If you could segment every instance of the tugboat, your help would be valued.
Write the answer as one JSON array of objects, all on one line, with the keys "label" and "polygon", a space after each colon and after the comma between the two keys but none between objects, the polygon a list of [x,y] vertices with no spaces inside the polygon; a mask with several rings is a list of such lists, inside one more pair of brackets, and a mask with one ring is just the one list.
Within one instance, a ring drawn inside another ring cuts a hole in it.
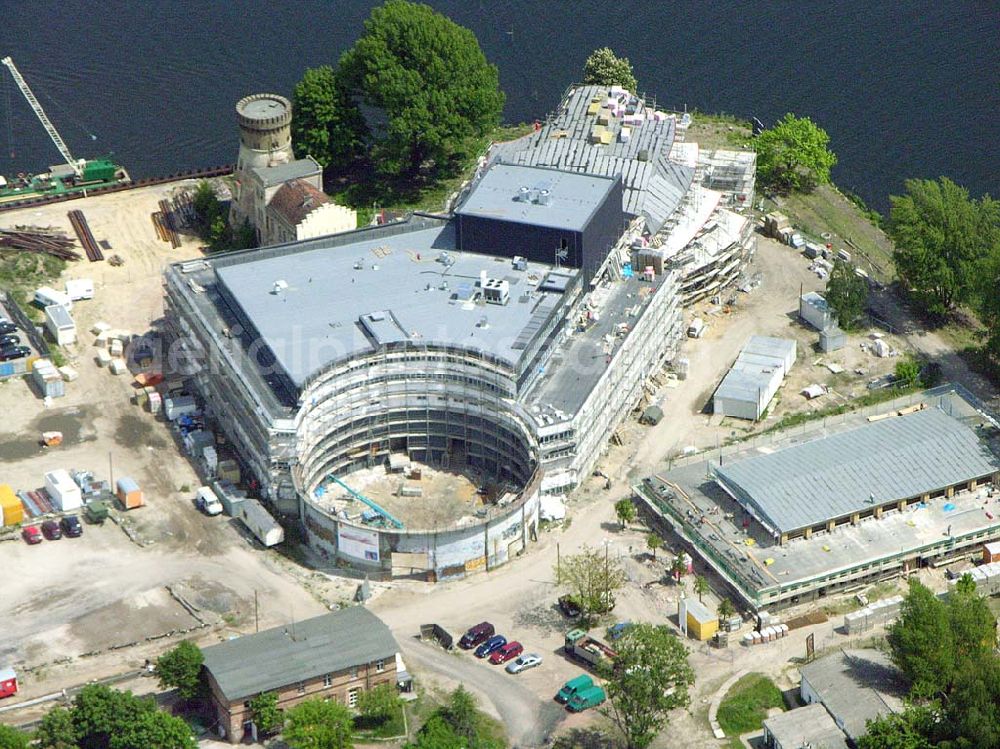
[{"label": "tugboat", "polygon": [[124,168],[116,164],[107,157],[90,160],[75,159],[10,57],[8,56],[0,61],[10,72],[15,82],[64,159],[65,163],[50,167],[50,171],[42,174],[20,174],[9,180],[0,175],[0,203],[30,201],[72,193],[85,193],[90,190],[128,183],[130,179]]}]

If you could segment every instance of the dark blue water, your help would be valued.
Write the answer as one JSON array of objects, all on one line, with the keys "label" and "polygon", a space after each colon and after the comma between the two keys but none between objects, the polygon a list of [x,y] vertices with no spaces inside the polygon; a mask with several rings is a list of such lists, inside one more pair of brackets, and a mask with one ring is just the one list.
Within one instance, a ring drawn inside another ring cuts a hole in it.
[{"label": "dark blue water", "polygon": [[[996,194],[1000,164],[1000,5],[994,0],[895,2],[850,1],[810,3],[770,0],[751,2],[610,2],[594,0],[435,0],[432,5],[474,31],[489,59],[499,65],[509,121],[534,120],[553,108],[593,47],[609,45],[632,60],[641,87],[663,105],[756,116],[769,124],[787,111],[811,116],[827,129],[840,159],[833,178],[882,210],[905,178],[947,175],[976,193]],[[53,0],[1,0],[0,5],[0,55],[12,55],[76,156],[90,157],[111,151],[138,178],[234,161],[236,150],[233,104],[245,94],[267,90],[288,94],[304,68],[333,61],[359,34],[373,2],[176,2]],[[43,169],[59,157],[4,70],[0,92],[0,173]]]}]

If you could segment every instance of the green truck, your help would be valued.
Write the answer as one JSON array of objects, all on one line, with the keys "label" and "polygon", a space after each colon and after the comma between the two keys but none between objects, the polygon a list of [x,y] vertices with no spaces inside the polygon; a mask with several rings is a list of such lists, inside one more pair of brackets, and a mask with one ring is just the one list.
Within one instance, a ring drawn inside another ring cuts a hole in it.
[{"label": "green truck", "polygon": [[606,695],[603,689],[598,686],[593,686],[578,692],[571,698],[567,704],[567,709],[573,712],[581,712],[589,708],[597,706],[603,703],[606,699]]},{"label": "green truck", "polygon": [[568,703],[576,693],[590,688],[594,686],[592,678],[586,674],[581,674],[565,683],[554,698],[561,703]]},{"label": "green truck", "polygon": [[108,517],[109,513],[107,500],[94,500],[88,503],[84,509],[84,516],[87,521],[93,524],[103,524]]}]

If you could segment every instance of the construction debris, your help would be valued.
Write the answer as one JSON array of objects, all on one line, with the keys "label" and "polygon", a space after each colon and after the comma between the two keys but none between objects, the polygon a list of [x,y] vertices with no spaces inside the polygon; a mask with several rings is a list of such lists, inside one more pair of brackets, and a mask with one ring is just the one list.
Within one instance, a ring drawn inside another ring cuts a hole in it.
[{"label": "construction debris", "polygon": [[73,248],[75,242],[64,234],[50,230],[31,227],[17,227],[13,230],[0,229],[0,248],[9,248],[15,250],[49,255],[66,260],[78,260],[82,258]]}]

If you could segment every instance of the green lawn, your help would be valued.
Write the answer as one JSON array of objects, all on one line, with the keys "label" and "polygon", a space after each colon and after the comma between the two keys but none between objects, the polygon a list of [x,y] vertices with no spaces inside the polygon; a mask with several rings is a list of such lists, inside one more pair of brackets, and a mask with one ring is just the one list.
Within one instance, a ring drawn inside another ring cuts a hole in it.
[{"label": "green lawn", "polygon": [[741,678],[734,684],[721,702],[717,715],[718,723],[728,737],[736,737],[744,733],[761,729],[763,720],[770,708],[784,708],[781,691],[768,677],[758,673],[752,673]]}]

